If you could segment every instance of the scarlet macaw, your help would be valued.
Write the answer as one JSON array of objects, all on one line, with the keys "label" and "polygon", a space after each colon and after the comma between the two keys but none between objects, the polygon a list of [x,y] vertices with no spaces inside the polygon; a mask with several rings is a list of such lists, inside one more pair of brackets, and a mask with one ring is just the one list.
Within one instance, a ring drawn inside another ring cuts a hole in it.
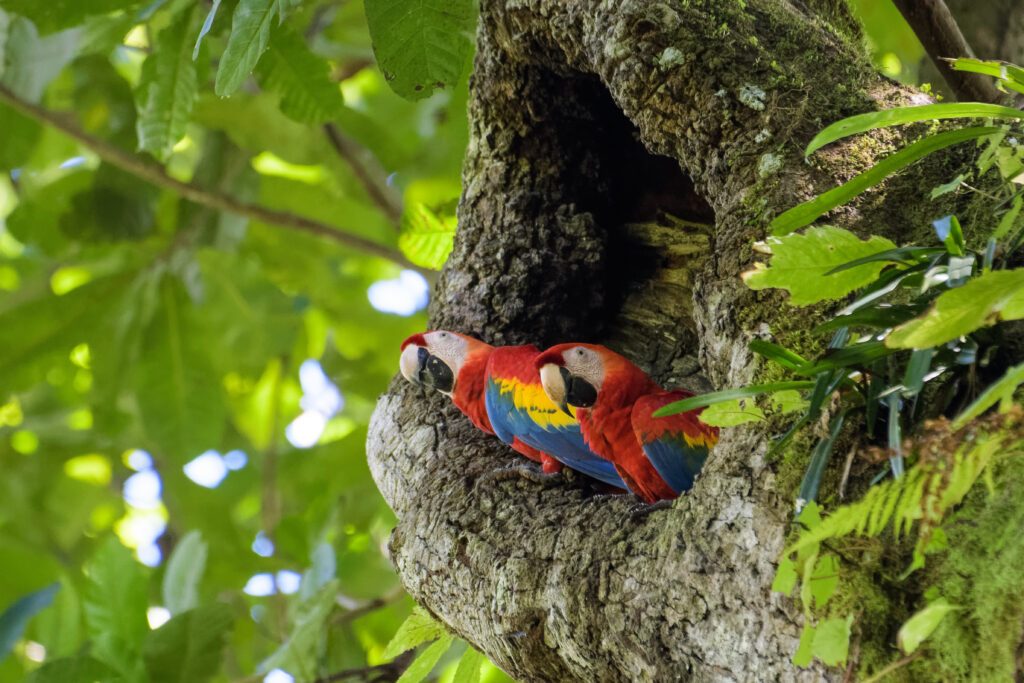
[{"label": "scarlet macaw", "polygon": [[403,343],[399,369],[407,380],[434,388],[452,398],[454,404],[480,429],[499,438],[514,449],[532,460],[541,462],[544,472],[557,472],[563,464],[605,483],[624,489],[625,485],[613,464],[595,454],[585,445],[578,423],[571,413],[563,413],[545,394],[533,361],[540,350],[534,346],[494,347],[469,336],[449,331],[439,330],[411,336]]},{"label": "scarlet macaw", "polygon": [[697,410],[657,419],[652,415],[658,408],[693,395],[685,391],[665,391],[628,359],[600,345],[570,343],[553,346],[535,358],[534,363],[540,374],[542,386],[550,398],[567,412],[574,406],[586,442],[594,452],[612,461],[630,490],[649,503],[674,498],[691,487],[706,459],[710,448],[718,441],[718,429],[699,422]]}]

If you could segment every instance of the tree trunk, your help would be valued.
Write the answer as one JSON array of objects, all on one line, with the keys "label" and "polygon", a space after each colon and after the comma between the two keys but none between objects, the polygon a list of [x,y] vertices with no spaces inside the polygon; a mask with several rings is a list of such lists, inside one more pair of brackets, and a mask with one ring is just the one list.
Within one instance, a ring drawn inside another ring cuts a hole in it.
[{"label": "tree trunk", "polygon": [[[483,0],[470,105],[471,128],[456,247],[435,292],[430,326],[465,331],[494,343],[604,341],[633,358],[667,385],[733,387],[752,381],[761,370],[746,348],[751,338],[769,337],[813,354],[823,342],[808,333],[821,311],[789,308],[778,295],[751,293],[738,277],[757,257],[751,247],[777,213],[856,174],[905,139],[893,129],[828,148],[805,162],[802,148],[823,125],[849,114],[901,104],[919,96],[874,73],[861,49],[858,30],[841,0],[714,0],[662,3],[645,0]],[[800,635],[801,613],[796,603],[769,591],[790,522],[795,485],[764,457],[771,437],[768,425],[727,429],[695,488],[664,511],[636,517],[631,496],[598,496],[566,477],[540,484],[503,468],[520,461],[496,440],[480,434],[443,399],[396,380],[377,405],[367,445],[374,478],[399,520],[391,544],[394,563],[412,596],[517,679],[534,681],[813,680],[842,677],[841,670],[799,670],[789,663]],[[829,216],[832,223],[905,241],[923,232],[940,208],[926,202],[927,189],[956,175],[956,159],[947,156],[922,163]],[[871,637],[892,640],[884,627]]]}]

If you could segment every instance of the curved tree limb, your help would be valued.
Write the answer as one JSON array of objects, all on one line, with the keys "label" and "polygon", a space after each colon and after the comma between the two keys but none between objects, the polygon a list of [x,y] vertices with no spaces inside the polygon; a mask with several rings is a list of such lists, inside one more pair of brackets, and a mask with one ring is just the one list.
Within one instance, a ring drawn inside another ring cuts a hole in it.
[{"label": "curved tree limb", "polygon": [[963,57],[975,57],[974,53],[944,0],[894,0],[894,3],[920,40],[929,57],[959,101],[1002,102],[1007,98],[994,87],[990,78],[977,74],[953,70],[947,60]]},{"label": "curved tree limb", "polygon": [[225,193],[181,181],[169,176],[162,167],[139,156],[132,154],[86,132],[57,113],[23,99],[5,86],[0,85],[0,102],[26,116],[60,131],[93,152],[104,161],[153,185],[167,189],[196,204],[220,211],[224,211],[286,229],[295,230],[330,240],[352,249],[391,261],[403,267],[427,274],[431,273],[412,263],[399,251],[363,237],[342,231],[335,227],[306,217],[245,202]]}]

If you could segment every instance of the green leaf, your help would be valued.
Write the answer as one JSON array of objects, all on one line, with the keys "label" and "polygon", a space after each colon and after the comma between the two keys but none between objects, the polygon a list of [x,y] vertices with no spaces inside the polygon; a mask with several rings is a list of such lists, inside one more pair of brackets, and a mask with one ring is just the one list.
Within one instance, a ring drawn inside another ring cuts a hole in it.
[{"label": "green leaf", "polygon": [[971,58],[958,58],[950,62],[953,70],[983,74],[998,79],[1000,85],[1024,95],[1024,71],[1019,67],[999,61],[992,60],[988,61]]},{"label": "green leaf", "polygon": [[161,285],[161,307],[144,335],[143,351],[135,376],[135,388],[143,425],[148,435],[161,451],[181,463],[208,449],[219,447],[227,410],[222,399],[220,379],[211,367],[206,350],[202,346],[204,338],[197,333],[179,287],[168,278]]},{"label": "green leaf", "polygon": [[221,5],[222,0],[213,0],[212,4],[208,13],[204,20],[196,39],[192,54],[192,59],[197,60],[199,56],[202,43],[210,31],[212,27],[218,11]]},{"label": "green leaf", "polygon": [[940,345],[1002,320],[1012,320],[1024,318],[1024,269],[988,272],[971,280],[963,286],[945,292],[938,297],[931,308],[923,314],[893,330],[886,339],[886,346],[898,349],[919,349]]},{"label": "green leaf", "polygon": [[423,650],[398,679],[398,683],[418,683],[428,676],[441,658],[452,645],[453,639],[451,635],[445,635]]},{"label": "green leaf", "polygon": [[240,0],[233,14],[231,31],[226,48],[221,58],[215,82],[215,92],[218,96],[225,97],[232,95],[239,88],[256,66],[269,43],[271,26],[278,10],[278,0]]},{"label": "green leaf", "polygon": [[21,636],[31,619],[42,610],[51,604],[55,595],[60,588],[60,583],[54,583],[44,588],[24,596],[8,607],[0,616],[0,663],[4,660],[11,651]]},{"label": "green leaf", "polygon": [[778,592],[788,596],[795,587],[798,579],[795,562],[790,557],[784,556],[780,561],[771,588],[772,592]]},{"label": "green leaf", "polygon": [[756,385],[708,393],[695,396],[664,406],[653,413],[653,417],[665,417],[735,399],[753,397],[761,394],[787,390],[813,389],[816,383],[812,381],[786,381]]},{"label": "green leaf", "polygon": [[781,288],[790,291],[789,303],[793,305],[806,305],[841,297],[873,281],[888,263],[873,261],[839,271],[834,270],[856,259],[870,256],[893,249],[895,245],[884,237],[873,236],[863,241],[851,232],[836,227],[826,226],[811,228],[804,233],[768,239],[772,255],[770,267],[760,263],[755,265],[755,269],[742,274],[745,284],[752,289]]},{"label": "green leaf", "polygon": [[1017,218],[1024,206],[1024,194],[1018,194],[1014,198],[1010,209],[1004,214],[992,236],[996,241],[1001,240],[1008,235],[1013,228]]},{"label": "green leaf", "polygon": [[326,635],[328,618],[334,608],[340,582],[335,579],[328,582],[312,597],[301,602],[294,616],[292,630],[288,638],[278,649],[259,665],[259,670],[262,674],[277,667],[292,672],[301,680],[314,679],[316,653]]},{"label": "green leaf", "polygon": [[923,641],[930,637],[941,622],[950,612],[962,609],[961,607],[951,604],[943,598],[939,598],[914,614],[900,628],[897,639],[900,649],[908,655],[916,651]]},{"label": "green leaf", "polygon": [[87,583],[84,596],[84,609],[88,633],[94,639],[99,640],[93,653],[104,662],[122,671],[131,666],[140,650],[142,640],[149,631],[146,614],[148,604],[146,577],[130,551],[113,536],[109,536],[100,546],[86,567]]},{"label": "green leaf", "polygon": [[199,585],[205,569],[207,556],[207,546],[198,530],[192,530],[179,540],[167,563],[162,585],[163,605],[174,615],[180,614],[196,607],[199,601]]},{"label": "green leaf", "polygon": [[455,215],[440,216],[424,204],[415,204],[408,208],[402,218],[403,230],[398,242],[399,247],[405,256],[416,265],[437,270],[442,268],[452,249],[457,226],[457,219]]},{"label": "green leaf", "polygon": [[381,657],[385,660],[390,660],[405,652],[425,643],[445,636],[446,632],[443,626],[435,620],[422,608],[417,606],[391,639]]},{"label": "green leaf", "polygon": [[366,0],[365,10],[377,62],[387,82],[397,94],[411,100],[423,99],[437,89],[454,86],[463,75],[472,46],[471,35],[474,19],[474,4],[472,0]]},{"label": "green leaf", "polygon": [[26,19],[17,16],[10,23],[0,60],[5,64],[0,82],[22,98],[32,102],[38,102],[47,86],[76,55],[79,33],[73,29],[41,38],[34,25]]},{"label": "green leaf", "polygon": [[920,258],[925,258],[947,251],[943,248],[935,247],[901,247],[880,252],[850,261],[834,268],[825,274],[826,276],[841,272],[867,263],[878,262],[916,264]]},{"label": "green leaf", "polygon": [[58,659],[49,661],[30,675],[27,683],[115,683],[123,680],[117,673],[104,664],[88,656],[78,656]]},{"label": "green leaf", "polygon": [[795,352],[789,349],[767,341],[759,339],[754,339],[749,344],[750,350],[762,356],[767,359],[775,362],[786,369],[793,370],[807,363],[807,360]]},{"label": "green leaf", "polygon": [[791,660],[794,665],[801,667],[807,667],[812,661],[814,656],[812,648],[816,630],[814,626],[810,623],[810,619],[805,618],[805,622],[801,634],[798,647]]},{"label": "green leaf", "polygon": [[953,180],[935,187],[930,191],[929,199],[934,200],[958,189],[966,178],[965,174],[960,174],[953,179]]},{"label": "green leaf", "polygon": [[757,421],[761,421],[765,419],[763,411],[751,401],[739,398],[732,401],[717,403],[711,405],[701,412],[699,416],[700,421],[711,426],[724,427],[731,427]]},{"label": "green leaf", "polygon": [[807,409],[809,403],[798,391],[792,390],[776,392],[768,396],[775,409],[781,414],[786,414]]},{"label": "green leaf", "polygon": [[947,131],[926,137],[881,160],[869,169],[846,183],[786,211],[771,222],[770,227],[773,235],[784,235],[811,223],[817,218],[881,182],[887,177],[932,153],[959,143],[986,136],[1001,133],[1002,129],[995,127],[971,127]]},{"label": "green leaf", "polygon": [[101,14],[107,14],[120,10],[132,9],[142,4],[144,0],[0,0],[0,8],[29,19],[44,33],[50,33],[54,31],[79,25],[88,17]]},{"label": "green leaf", "polygon": [[199,17],[198,11],[182,12],[179,19],[159,33],[153,51],[144,62],[139,87],[139,105],[136,125],[139,149],[150,153],[162,162],[169,157],[174,146],[185,134],[198,93],[198,80],[196,63],[191,57],[194,29]]},{"label": "green leaf", "polygon": [[226,604],[217,603],[181,613],[148,635],[143,648],[143,655],[150,683],[200,683],[213,677],[220,669],[223,650],[227,642],[233,620],[231,611]]},{"label": "green leaf", "polygon": [[483,655],[469,645],[460,659],[451,682],[452,683],[480,683],[482,667],[485,660]]},{"label": "green leaf", "polygon": [[835,618],[826,620],[818,624],[815,631],[812,647],[813,655],[829,666],[836,666],[846,662],[853,619],[853,614],[845,618]]},{"label": "green leaf", "polygon": [[848,117],[830,125],[813,138],[804,153],[808,156],[824,146],[842,138],[880,128],[924,121],[958,118],[993,118],[1024,119],[1024,112],[1013,108],[992,104],[969,102],[967,103],[945,103],[906,107],[902,107]]},{"label": "green leaf", "polygon": [[822,609],[835,592],[839,581],[839,559],[834,555],[819,556],[809,580],[811,593],[815,603],[816,609]]},{"label": "green leaf", "polygon": [[327,63],[312,52],[298,33],[286,26],[275,32],[269,48],[258,68],[261,83],[265,88],[280,94],[280,110],[295,121],[306,124],[318,124],[337,118],[344,105],[344,100],[339,86],[330,80]]},{"label": "green leaf", "polygon": [[1020,364],[1009,369],[1001,378],[991,385],[954,419],[951,427],[955,430],[960,429],[972,420],[979,416],[998,402],[1010,404],[1017,387],[1024,383],[1024,364]]}]

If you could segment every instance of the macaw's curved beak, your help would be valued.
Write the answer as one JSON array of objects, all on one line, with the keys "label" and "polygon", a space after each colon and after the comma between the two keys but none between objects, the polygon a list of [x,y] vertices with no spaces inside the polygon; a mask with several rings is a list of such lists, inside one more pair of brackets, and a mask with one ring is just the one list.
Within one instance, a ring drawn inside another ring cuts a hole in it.
[{"label": "macaw's curved beak", "polygon": [[571,417],[575,417],[569,409],[567,400],[568,396],[568,389],[571,379],[571,375],[565,368],[554,363],[546,363],[539,366],[539,371],[542,387],[547,395],[557,407]]},{"label": "macaw's curved beak", "polygon": [[567,387],[566,396],[566,402],[571,406],[578,408],[590,408],[596,403],[597,397],[597,390],[592,384],[578,376],[570,374],[565,368],[561,368],[563,374],[563,378]]},{"label": "macaw's curved beak", "polygon": [[410,344],[403,349],[400,361],[400,371],[404,378],[409,382],[433,388],[444,393],[450,393],[454,387],[455,379],[451,368],[438,357],[429,353],[427,349],[422,346]]}]

